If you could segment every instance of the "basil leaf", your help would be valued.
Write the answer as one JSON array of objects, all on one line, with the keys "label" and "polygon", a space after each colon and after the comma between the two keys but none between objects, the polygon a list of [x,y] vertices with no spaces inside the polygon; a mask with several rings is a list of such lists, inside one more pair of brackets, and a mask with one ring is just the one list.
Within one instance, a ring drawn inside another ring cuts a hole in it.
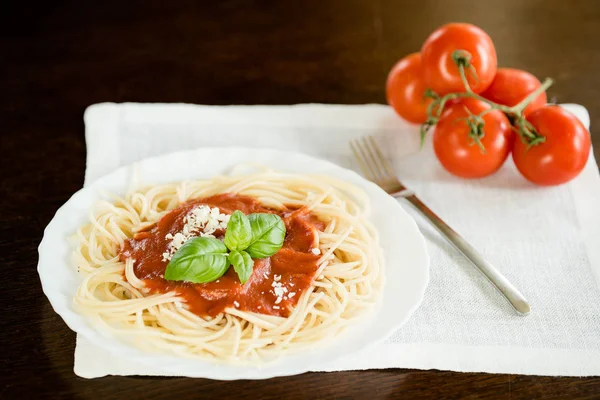
[{"label": "basil leaf", "polygon": [[244,251],[233,251],[229,254],[228,258],[233,266],[236,273],[237,273],[241,283],[243,284],[249,279],[251,275],[253,270],[254,262],[248,253]]},{"label": "basil leaf", "polygon": [[227,248],[224,243],[217,239],[206,237],[197,237],[187,241],[173,256],[166,268],[164,276],[166,280],[185,281],[196,283],[205,283],[214,281],[221,277],[227,270],[230,264],[227,255]]},{"label": "basil leaf", "polygon": [[231,250],[241,251],[248,247],[252,239],[252,233],[250,223],[248,219],[244,213],[238,210],[236,210],[231,216],[227,225],[224,240],[225,245]]},{"label": "basil leaf", "polygon": [[246,250],[252,258],[264,258],[269,257],[277,252],[282,247],[286,233],[285,225],[281,217],[275,214],[261,213],[248,215],[252,232],[252,241]]}]

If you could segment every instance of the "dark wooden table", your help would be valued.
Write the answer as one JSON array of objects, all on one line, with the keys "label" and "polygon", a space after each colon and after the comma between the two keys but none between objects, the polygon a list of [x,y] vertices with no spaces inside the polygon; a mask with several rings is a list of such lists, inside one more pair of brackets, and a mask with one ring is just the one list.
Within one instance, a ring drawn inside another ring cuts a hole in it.
[{"label": "dark wooden table", "polygon": [[[388,69],[404,54],[418,50],[427,34],[442,23],[459,20],[476,23],[489,32],[495,42],[501,65],[527,69],[541,78],[551,75],[556,81],[548,96],[558,102],[573,102],[586,105],[592,117],[592,129],[600,123],[600,2],[594,0],[550,1],[444,1],[343,0],[337,1],[224,2],[140,1],[9,2],[0,13],[0,81],[1,177],[0,247],[3,253],[0,274],[2,316],[0,320],[0,399],[72,398],[82,399],[287,398],[443,398],[600,398],[600,378],[565,378],[404,370],[391,370],[337,373],[310,373],[299,376],[261,381],[220,382],[198,379],[121,377],[87,380],[76,377],[73,372],[74,335],[51,308],[41,290],[36,269],[38,245],[45,227],[58,207],[82,186],[85,166],[85,148],[82,115],[86,106],[100,101],[181,102],[216,104],[363,103],[384,102],[384,83]],[[595,134],[596,157],[600,156],[600,135]]]}]

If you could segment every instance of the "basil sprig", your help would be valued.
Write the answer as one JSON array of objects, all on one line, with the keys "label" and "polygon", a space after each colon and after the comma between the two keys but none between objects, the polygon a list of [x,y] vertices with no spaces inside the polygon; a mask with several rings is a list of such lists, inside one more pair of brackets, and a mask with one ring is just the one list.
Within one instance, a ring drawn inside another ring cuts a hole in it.
[{"label": "basil sprig", "polygon": [[247,218],[249,219],[252,233],[252,240],[246,250],[253,258],[263,258],[268,257],[276,253],[281,247],[285,238],[286,231],[284,222],[278,215],[274,214],[252,214]]},{"label": "basil sprig", "polygon": [[282,219],[277,214],[259,213],[251,214],[247,216],[237,209],[232,215],[229,220],[223,241],[213,238],[205,237],[197,237],[189,240],[175,253],[166,268],[164,276],[166,280],[187,281],[195,283],[205,283],[214,281],[223,276],[231,264],[238,276],[242,284],[248,280],[252,273],[255,259],[270,257],[282,247],[286,233],[285,225]]},{"label": "basil sprig", "polygon": [[240,210],[236,210],[231,216],[226,229],[224,240],[225,245],[232,251],[238,251],[243,250],[249,246],[253,238],[251,226],[249,219]]},{"label": "basil sprig", "polygon": [[228,257],[229,262],[233,265],[235,272],[237,273],[241,283],[245,283],[249,279],[251,275],[253,270],[254,262],[250,255],[245,251],[238,251],[232,250]]},{"label": "basil sprig", "polygon": [[230,262],[227,256],[227,248],[225,244],[218,239],[207,237],[195,237],[183,244],[173,256],[166,268],[164,276],[166,280],[187,281],[195,283],[205,283],[214,281],[223,275],[230,266]]}]

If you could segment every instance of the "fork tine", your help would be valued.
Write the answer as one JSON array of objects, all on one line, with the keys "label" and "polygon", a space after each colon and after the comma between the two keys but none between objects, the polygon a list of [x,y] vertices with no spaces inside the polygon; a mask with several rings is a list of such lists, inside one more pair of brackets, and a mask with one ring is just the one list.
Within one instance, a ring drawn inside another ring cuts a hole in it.
[{"label": "fork tine", "polygon": [[384,156],[380,148],[377,144],[373,137],[369,135],[367,136],[367,140],[370,144],[376,155],[380,165],[387,173],[387,179],[391,179],[395,177],[395,174],[388,160]]},{"label": "fork tine", "polygon": [[369,180],[373,181],[376,179],[370,166],[367,162],[367,160],[362,151],[362,147],[356,138],[350,141],[350,145],[355,157],[358,161],[361,169],[362,169],[363,173]]},{"label": "fork tine", "polygon": [[387,179],[386,175],[382,168],[378,162],[378,158],[371,146],[369,142],[369,137],[362,137],[363,148],[371,165],[377,180],[381,181]]}]

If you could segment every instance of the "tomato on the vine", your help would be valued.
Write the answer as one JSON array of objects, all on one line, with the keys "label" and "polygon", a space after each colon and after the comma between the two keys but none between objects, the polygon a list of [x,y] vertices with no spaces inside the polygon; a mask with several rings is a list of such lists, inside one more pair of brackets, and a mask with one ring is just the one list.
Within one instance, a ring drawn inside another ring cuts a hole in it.
[{"label": "tomato on the vine", "polygon": [[558,185],[569,181],[578,175],[585,166],[590,152],[591,144],[590,134],[580,121],[572,114],[559,106],[553,105],[540,108],[529,114],[525,119],[531,124],[538,134],[545,138],[544,142],[529,147],[520,139],[515,140],[512,155],[516,166],[523,176],[533,183],[540,185]]},{"label": "tomato on the vine", "polygon": [[[541,86],[540,81],[533,75],[528,72],[522,70],[510,68],[499,68],[491,85],[480,95],[485,98],[499,104],[505,105],[511,107],[516,105]],[[547,103],[547,97],[545,92],[541,92],[524,110],[522,115],[526,115],[543,106]]]},{"label": "tomato on the vine", "polygon": [[461,50],[470,54],[470,67],[465,68],[466,79],[474,93],[481,93],[492,83],[497,69],[497,57],[495,48],[491,39],[482,29],[471,24],[463,23],[450,23],[435,30],[427,39],[423,45],[421,51],[424,79],[428,86],[437,93],[441,95],[452,92],[462,92],[466,91],[460,76],[458,68],[452,54],[457,50]]},{"label": "tomato on the vine", "polygon": [[388,104],[392,106],[398,115],[410,122],[415,123],[424,123],[427,118],[427,106],[434,100],[425,97],[426,85],[422,77],[421,62],[421,57],[420,53],[412,53],[400,60],[391,70],[388,76],[386,84],[386,91]]},{"label": "tomato on the vine", "polygon": [[500,110],[487,111],[481,118],[483,125],[480,133],[479,140],[485,151],[479,147],[470,132],[473,132],[466,119],[473,115],[477,115],[489,109],[489,105],[479,100],[468,98],[464,98],[445,109],[435,127],[433,138],[433,145],[437,158],[445,169],[454,175],[465,178],[479,178],[492,174],[502,166],[509,153],[514,137],[509,120]]}]

